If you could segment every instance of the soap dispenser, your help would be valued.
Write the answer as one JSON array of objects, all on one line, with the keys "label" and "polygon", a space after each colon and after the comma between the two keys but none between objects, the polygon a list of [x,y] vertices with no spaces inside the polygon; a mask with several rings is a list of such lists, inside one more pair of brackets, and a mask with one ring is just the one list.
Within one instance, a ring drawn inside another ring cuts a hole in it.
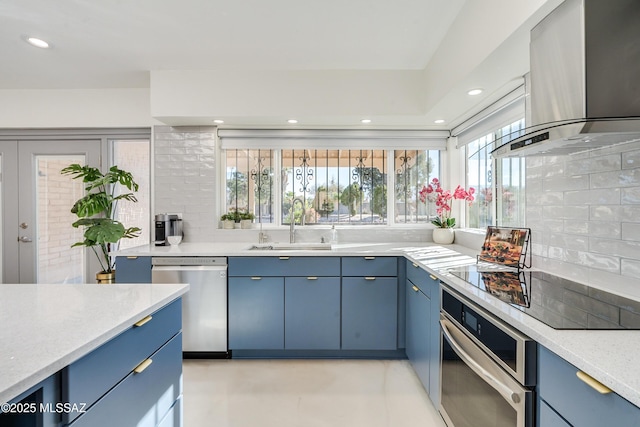
[{"label": "soap dispenser", "polygon": [[335,227],[335,224],[333,224],[331,230],[331,234],[330,243],[333,244],[337,244],[338,242],[338,236],[337,231]]}]

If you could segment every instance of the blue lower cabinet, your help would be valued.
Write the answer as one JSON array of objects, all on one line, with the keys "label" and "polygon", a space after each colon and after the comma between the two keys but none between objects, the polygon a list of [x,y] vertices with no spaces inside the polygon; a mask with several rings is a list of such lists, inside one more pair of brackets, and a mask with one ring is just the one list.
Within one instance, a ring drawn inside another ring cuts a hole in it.
[{"label": "blue lower cabinet", "polygon": [[425,286],[430,296],[430,305],[431,305],[429,317],[429,342],[428,347],[429,355],[430,375],[428,391],[430,397],[436,408],[440,406],[440,361],[441,345],[440,320],[440,306],[441,302],[440,283],[439,279],[429,274],[429,278]]},{"label": "blue lower cabinet", "polygon": [[116,279],[117,283],[151,283],[152,277],[151,268],[152,270],[151,257],[147,256],[133,256],[129,257],[125,256],[118,256],[116,259]]},{"label": "blue lower cabinet", "polygon": [[349,350],[397,350],[397,300],[398,290],[396,277],[344,277],[342,284],[342,349]]},{"label": "blue lower cabinet", "polygon": [[317,277],[285,277],[285,348],[300,350],[336,350],[340,348],[340,277]]},{"label": "blue lower cabinet", "polygon": [[[593,387],[598,385],[597,381],[585,375],[571,364],[542,346],[538,346],[538,387],[539,405],[545,403],[570,425],[584,427],[619,426],[640,426],[640,409],[612,391],[604,393],[598,391]],[[546,427],[545,424],[540,423],[538,427]],[[542,414],[551,418],[553,414]],[[552,425],[563,425],[557,423]]]},{"label": "blue lower cabinet", "polygon": [[[122,426],[157,427],[175,407],[174,403],[179,399],[182,393],[181,379],[182,375],[182,349],[181,334],[178,334],[145,361],[146,365],[142,365],[126,377],[70,425],[74,427],[103,427]],[[96,365],[96,371],[101,368]]]},{"label": "blue lower cabinet", "polygon": [[429,391],[430,383],[430,340],[431,300],[412,282],[406,279],[406,353],[409,360],[426,390]]},{"label": "blue lower cabinet", "polygon": [[[75,403],[81,402],[91,405],[96,401],[107,391],[126,376],[142,361],[148,357],[168,341],[181,330],[181,298],[146,317],[141,319],[125,331],[95,350],[66,367],[62,371],[62,398],[64,402]],[[69,422],[79,415],[76,411],[63,414],[63,422]]]},{"label": "blue lower cabinet", "polygon": [[228,284],[229,316],[228,320],[229,350],[278,349],[284,349],[284,277],[229,277]]},{"label": "blue lower cabinet", "polygon": [[571,426],[542,400],[539,400],[538,409],[538,421],[537,425],[541,427],[571,427]]}]

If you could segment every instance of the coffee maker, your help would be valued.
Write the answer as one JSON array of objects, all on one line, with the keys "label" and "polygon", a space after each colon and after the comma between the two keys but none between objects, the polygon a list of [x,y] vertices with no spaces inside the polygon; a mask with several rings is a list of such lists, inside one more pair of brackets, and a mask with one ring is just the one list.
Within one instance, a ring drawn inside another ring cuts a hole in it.
[{"label": "coffee maker", "polygon": [[181,214],[174,214],[164,213],[155,215],[155,246],[169,246],[168,237],[174,235],[182,235],[182,221]]}]

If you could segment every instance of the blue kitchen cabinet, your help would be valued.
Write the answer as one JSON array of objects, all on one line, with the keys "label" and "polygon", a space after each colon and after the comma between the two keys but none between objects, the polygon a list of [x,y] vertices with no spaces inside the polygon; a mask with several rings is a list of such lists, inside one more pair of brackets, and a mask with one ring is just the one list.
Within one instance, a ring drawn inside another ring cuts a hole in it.
[{"label": "blue kitchen cabinet", "polygon": [[77,427],[89,426],[94,427],[121,425],[132,425],[148,427],[158,426],[168,415],[179,421],[173,426],[179,426],[181,417],[182,369],[181,299],[177,299],[163,308],[136,322],[128,329],[93,351],[62,369],[60,376],[62,402],[75,405],[78,410],[63,413],[62,424]]},{"label": "blue kitchen cabinet", "polygon": [[116,259],[116,283],[151,283],[152,274],[151,271],[152,265],[150,256],[118,256]]},{"label": "blue kitchen cabinet", "polygon": [[277,277],[252,276],[254,277],[229,277],[228,282],[228,305],[229,309],[228,322],[229,348],[233,350],[244,350],[265,349],[269,350],[284,349],[284,277]]},{"label": "blue kitchen cabinet", "polygon": [[342,323],[341,330],[342,340],[341,349],[346,350],[397,350],[398,346],[398,261],[396,257],[359,256],[359,257],[342,257],[342,307],[341,311]]},{"label": "blue kitchen cabinet", "polygon": [[584,427],[619,426],[640,426],[640,409],[612,391],[601,393],[594,388],[598,382],[584,375],[581,371],[571,364],[542,346],[538,346],[538,393],[540,412],[538,427],[547,427],[543,420],[553,420],[550,425],[564,425],[559,421],[564,420],[569,425]]},{"label": "blue kitchen cabinet", "polygon": [[436,408],[439,404],[440,384],[439,364],[440,360],[440,332],[439,327],[440,297],[439,282],[438,278],[430,274],[411,261],[406,261],[406,350],[407,356]]},{"label": "blue kitchen cabinet", "polygon": [[366,277],[343,277],[342,286],[342,349],[349,350],[397,350],[397,277],[378,277],[368,276]]},{"label": "blue kitchen cabinet", "polygon": [[340,257],[312,257],[270,256],[268,257],[232,257],[228,258],[229,291],[229,346],[230,350],[329,350],[340,349]]},{"label": "blue kitchen cabinet", "polygon": [[340,346],[340,277],[324,277],[311,276],[307,277],[285,277],[285,348],[292,350],[338,350]]},{"label": "blue kitchen cabinet", "polygon": [[430,320],[431,302],[428,296],[411,280],[407,278],[406,283],[406,353],[409,360],[425,389],[429,392],[430,376],[429,349],[431,327],[430,329]]}]

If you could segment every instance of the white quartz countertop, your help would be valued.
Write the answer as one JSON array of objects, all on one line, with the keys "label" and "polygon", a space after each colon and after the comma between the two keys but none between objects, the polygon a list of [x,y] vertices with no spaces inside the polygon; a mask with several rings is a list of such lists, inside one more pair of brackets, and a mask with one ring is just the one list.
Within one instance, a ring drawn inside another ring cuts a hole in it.
[{"label": "white quartz countertop", "polygon": [[[637,356],[640,352],[640,331],[599,330],[556,330],[529,316],[506,303],[446,272],[453,268],[476,263],[475,251],[459,245],[438,246],[432,243],[360,243],[332,245],[331,250],[285,251],[248,250],[252,243],[184,243],[176,247],[142,246],[121,251],[116,255],[127,256],[274,256],[283,254],[305,256],[346,256],[353,255],[404,256],[429,272],[437,275],[451,287],[472,301],[549,349],[610,388],[634,404],[640,407],[640,366],[637,362]],[[587,284],[640,301],[640,290],[615,283],[615,288],[607,283],[593,282]]]},{"label": "white quartz countertop", "polygon": [[0,403],[5,403],[100,346],[128,328],[134,323],[179,297],[188,291],[189,286],[184,284],[168,284],[164,285],[136,284],[101,285],[93,284],[61,285],[45,284],[0,284]]}]

